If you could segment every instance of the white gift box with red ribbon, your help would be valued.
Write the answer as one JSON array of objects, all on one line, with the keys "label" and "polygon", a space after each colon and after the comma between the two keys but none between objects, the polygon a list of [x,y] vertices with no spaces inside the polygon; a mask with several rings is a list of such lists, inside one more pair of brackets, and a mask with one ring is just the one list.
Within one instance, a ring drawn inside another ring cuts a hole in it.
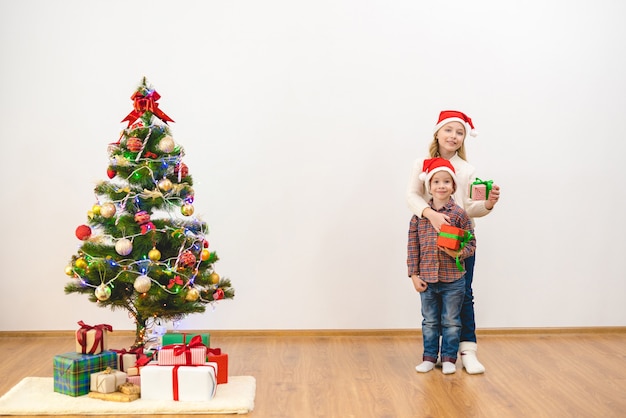
[{"label": "white gift box with red ribbon", "polygon": [[141,399],[153,400],[196,401],[204,401],[211,400],[215,395],[217,384],[217,363],[206,362],[202,365],[194,365],[190,366],[178,365],[162,366],[153,361],[142,368],[140,377],[141,395]]}]

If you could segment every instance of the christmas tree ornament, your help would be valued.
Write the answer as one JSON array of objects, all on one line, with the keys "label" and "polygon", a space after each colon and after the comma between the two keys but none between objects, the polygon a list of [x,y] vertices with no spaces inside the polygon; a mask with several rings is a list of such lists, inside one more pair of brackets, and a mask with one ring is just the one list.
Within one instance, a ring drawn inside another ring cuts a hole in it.
[{"label": "christmas tree ornament", "polygon": [[200,294],[199,291],[195,288],[189,288],[185,297],[186,300],[191,302],[195,302],[199,298]]},{"label": "christmas tree ornament", "polygon": [[115,249],[118,254],[124,256],[131,254],[133,247],[132,243],[129,239],[125,238],[122,238],[117,241],[115,245]]},{"label": "christmas tree ornament", "polygon": [[208,248],[209,246],[209,241],[205,239],[204,241],[203,239],[203,246],[204,248]]},{"label": "christmas tree ornament", "polygon": [[175,147],[175,143],[172,137],[168,135],[165,135],[159,142],[158,147],[160,151],[167,154],[171,153],[174,149]]},{"label": "christmas tree ornament", "polygon": [[149,276],[145,275],[139,275],[135,280],[133,285],[135,290],[139,293],[144,293],[148,292],[151,287],[151,279]]},{"label": "christmas tree ornament", "polygon": [[135,214],[134,218],[135,222],[140,225],[141,234],[145,234],[149,231],[155,229],[155,226],[153,222],[151,222],[150,214],[147,213],[147,211],[140,211]]},{"label": "christmas tree ornament", "polygon": [[80,257],[82,258],[77,258],[74,264],[76,268],[83,270],[87,268],[88,267],[88,263],[87,262],[84,258]]},{"label": "christmas tree ornament", "polygon": [[225,295],[223,289],[219,288],[214,292],[213,296],[213,300],[219,300],[224,299]]},{"label": "christmas tree ornament", "polygon": [[102,204],[100,208],[100,213],[102,217],[106,218],[110,218],[114,216],[116,212],[116,208],[114,204],[110,202],[105,202],[107,203]]},{"label": "christmas tree ornament", "polygon": [[99,215],[100,213],[101,206],[98,204],[94,204],[91,209],[94,215]]},{"label": "christmas tree ornament", "polygon": [[117,174],[116,170],[115,170],[112,168],[108,168],[107,171],[107,175],[109,179],[113,179]]},{"label": "christmas tree ornament", "polygon": [[143,147],[143,142],[140,138],[134,137],[132,137],[127,139],[126,144],[126,148],[130,151],[134,153],[141,151]]},{"label": "christmas tree ornament", "polygon": [[193,205],[189,203],[185,203],[181,208],[181,213],[186,216],[190,216],[194,213],[194,209],[195,210]]},{"label": "christmas tree ornament", "polygon": [[74,271],[72,266],[71,265],[67,265],[65,269],[65,274],[72,277],[73,275],[74,277]]},{"label": "christmas tree ornament", "polygon": [[107,285],[103,283],[96,287],[95,292],[94,292],[97,299],[101,301],[105,301],[109,299],[111,295],[111,288]]},{"label": "christmas tree ornament", "polygon": [[219,283],[220,277],[216,272],[212,272],[209,276],[209,280],[211,284],[215,284]]},{"label": "christmas tree ornament", "polygon": [[188,169],[187,165],[181,162],[175,166],[174,171],[176,175],[180,178],[183,178],[188,176]]},{"label": "christmas tree ornament", "polygon": [[148,252],[148,258],[153,261],[159,261],[161,258],[161,253],[158,249],[154,248]]},{"label": "christmas tree ornament", "polygon": [[196,257],[191,251],[187,250],[180,254],[178,261],[179,261],[179,266],[185,267],[189,267],[194,265],[196,262]]},{"label": "christmas tree ornament", "polygon": [[171,292],[178,293],[182,287],[183,286],[183,282],[180,276],[177,275],[169,281],[168,286],[167,284],[167,289],[171,291]]},{"label": "christmas tree ornament", "polygon": [[210,251],[206,248],[201,251],[201,260],[203,261],[207,261],[210,257]]},{"label": "christmas tree ornament", "polygon": [[92,232],[91,228],[87,225],[81,225],[76,228],[75,234],[78,239],[84,241],[89,239],[92,233]]},{"label": "christmas tree ornament", "polygon": [[158,187],[161,191],[166,192],[170,191],[172,189],[173,185],[171,181],[169,179],[165,178],[158,182]]}]

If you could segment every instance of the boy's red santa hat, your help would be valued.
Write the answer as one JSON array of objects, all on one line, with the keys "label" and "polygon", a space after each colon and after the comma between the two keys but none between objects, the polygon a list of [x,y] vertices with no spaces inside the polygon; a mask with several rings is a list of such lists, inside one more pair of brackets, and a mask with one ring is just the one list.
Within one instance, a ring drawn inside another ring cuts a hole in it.
[{"label": "boy's red santa hat", "polygon": [[448,172],[451,176],[456,187],[457,181],[455,170],[450,161],[440,157],[433,158],[424,160],[423,164],[422,173],[420,173],[419,178],[425,182],[426,191],[430,193],[430,181],[434,174],[440,171],[444,171]]},{"label": "boy's red santa hat", "polygon": [[477,133],[472,122],[471,118],[459,111],[451,110],[445,110],[440,112],[439,118],[437,123],[434,129],[434,134],[443,126],[448,123],[456,121],[462,123],[465,128],[465,135],[464,140],[468,134],[473,137],[477,137]]}]

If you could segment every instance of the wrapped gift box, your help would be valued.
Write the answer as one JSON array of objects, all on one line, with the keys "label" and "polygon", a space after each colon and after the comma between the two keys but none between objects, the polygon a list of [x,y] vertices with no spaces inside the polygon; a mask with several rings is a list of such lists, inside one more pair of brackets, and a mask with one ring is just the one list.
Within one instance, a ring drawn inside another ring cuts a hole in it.
[{"label": "wrapped gift box", "polygon": [[487,200],[489,196],[489,193],[492,187],[493,182],[492,180],[484,181],[480,179],[476,179],[473,183],[469,185],[469,198],[476,201],[481,200]]},{"label": "wrapped gift box", "polygon": [[107,332],[112,332],[112,326],[105,324],[101,324],[93,326],[87,325],[83,321],[79,321],[80,328],[76,332],[76,352],[83,354],[97,354],[108,349]]},{"label": "wrapped gift box", "polygon": [[135,385],[140,386],[141,382],[141,376],[139,375],[135,375],[137,376],[127,376],[127,382]]},{"label": "wrapped gift box", "polygon": [[453,250],[458,250],[465,236],[466,231],[460,228],[449,225],[442,225],[437,240],[437,245],[446,248]]},{"label": "wrapped gift box", "polygon": [[221,384],[228,383],[228,355],[222,352],[220,348],[216,348],[212,349],[208,349],[208,361],[216,363],[218,367],[217,372],[217,384]]},{"label": "wrapped gift box", "polygon": [[210,347],[210,334],[206,333],[200,334],[174,333],[166,333],[161,336],[162,345],[165,346],[175,344],[188,344],[195,336],[200,335],[202,342],[206,347]]},{"label": "wrapped gift box", "polygon": [[89,392],[88,397],[107,401],[124,402],[130,402],[138,399],[141,396],[138,394],[127,394],[120,392],[107,393],[93,392]]},{"label": "wrapped gift box", "polygon": [[135,376],[139,376],[141,367],[129,367],[126,372],[128,376],[128,377]]},{"label": "wrapped gift box", "polygon": [[118,387],[126,382],[127,374],[121,371],[108,368],[103,371],[91,374],[90,381],[90,390],[95,392],[108,393],[116,392]]},{"label": "wrapped gift box", "polygon": [[153,363],[151,363],[142,369],[141,374],[141,398],[147,400],[203,401],[211,400],[214,397],[217,385],[216,379],[217,369],[217,364],[213,363],[205,363],[204,365],[192,366],[164,366]]},{"label": "wrapped gift box", "polygon": [[129,369],[136,366],[137,360],[139,355],[143,354],[143,350],[140,348],[131,350],[121,349],[111,349],[118,354],[118,364],[117,369],[124,372],[128,373]]},{"label": "wrapped gift box", "polygon": [[130,382],[126,382],[124,383],[118,387],[118,391],[119,391],[125,394],[140,394],[140,385],[135,384]]},{"label": "wrapped gift box", "polygon": [[71,396],[81,396],[89,393],[91,382],[90,378],[91,374],[105,370],[108,367],[115,368],[117,363],[117,353],[110,351],[106,351],[101,353],[93,355],[72,352],[54,356],[53,363],[53,371],[54,391]]},{"label": "wrapped gift box", "polygon": [[164,347],[159,351],[158,358],[158,364],[163,366],[176,365],[202,365],[206,362],[207,354],[207,348],[203,346],[193,347],[190,348],[182,345],[177,345],[173,346],[168,346]]}]

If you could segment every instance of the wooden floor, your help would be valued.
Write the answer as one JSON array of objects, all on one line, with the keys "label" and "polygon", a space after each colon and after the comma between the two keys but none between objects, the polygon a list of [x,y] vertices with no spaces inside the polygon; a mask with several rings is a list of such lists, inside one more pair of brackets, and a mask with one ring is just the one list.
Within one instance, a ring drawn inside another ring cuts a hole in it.
[{"label": "wooden floor", "polygon": [[[211,333],[211,347],[220,347],[229,354],[230,375],[253,375],[257,380],[255,410],[246,416],[253,418],[278,417],[404,418],[408,417],[626,417],[626,330],[621,329],[575,332],[541,331],[522,333],[491,332],[479,335],[479,357],[488,370],[482,375],[469,375],[459,368],[456,374],[444,376],[438,368],[427,374],[416,373],[413,367],[421,361],[421,335],[416,332],[284,332],[276,331],[248,333],[223,331]],[[19,336],[15,333],[0,333],[0,395],[5,393],[25,376],[52,376],[52,359],[55,354],[73,351],[74,341],[70,333]],[[133,342],[130,334],[112,333],[110,348],[123,348]],[[182,417],[186,415],[168,415],[168,417]]]}]

